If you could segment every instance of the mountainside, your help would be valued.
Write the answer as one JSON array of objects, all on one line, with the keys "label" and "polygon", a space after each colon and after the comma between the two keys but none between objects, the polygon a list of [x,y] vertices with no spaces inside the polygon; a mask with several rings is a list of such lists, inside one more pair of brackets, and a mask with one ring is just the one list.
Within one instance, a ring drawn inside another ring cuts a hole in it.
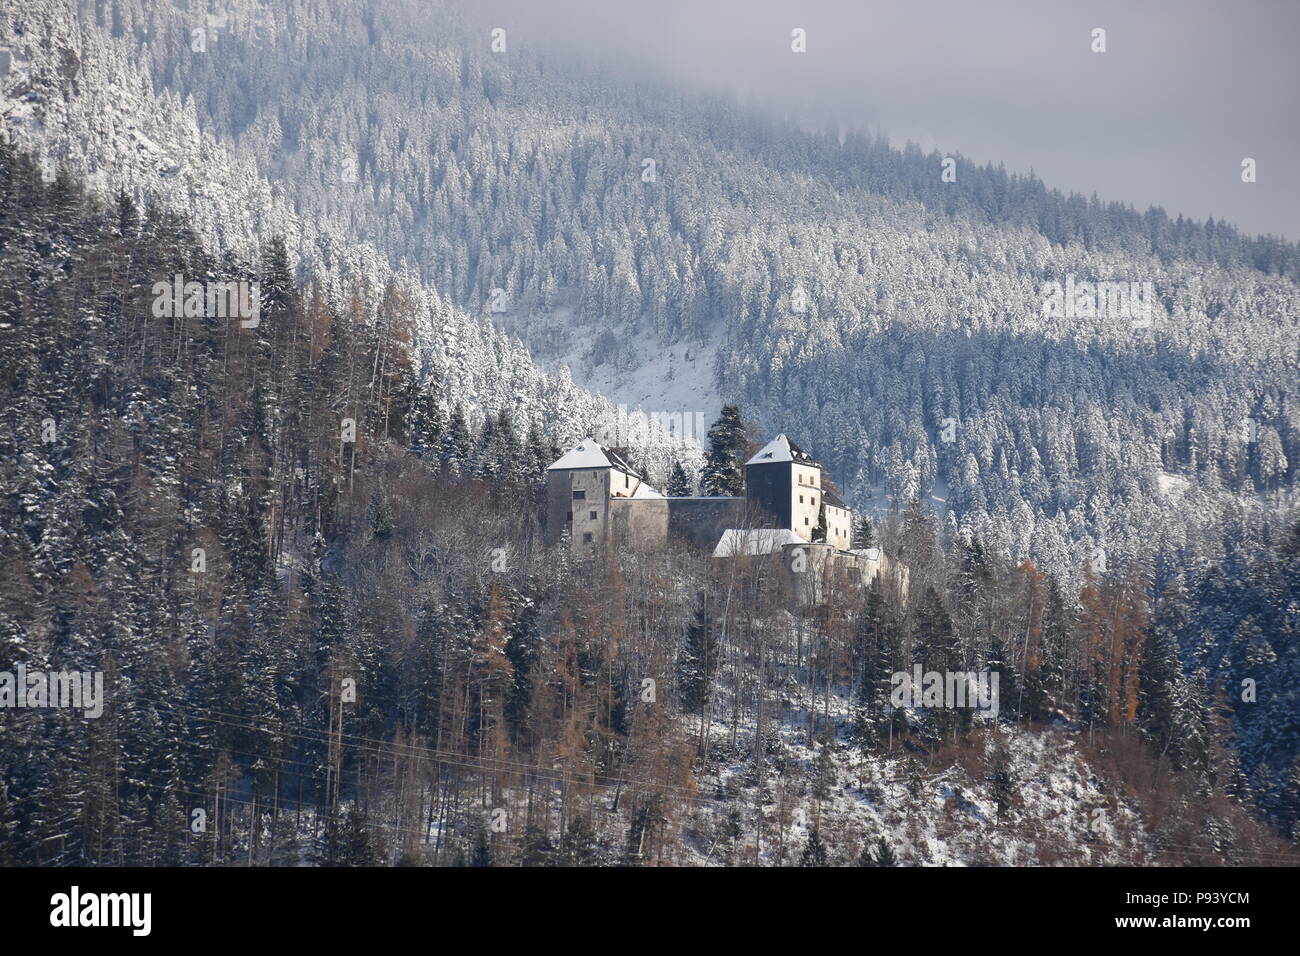
[{"label": "mountainside", "polygon": [[[513,31],[502,54],[469,7],[439,2],[35,0],[0,11],[0,49],[12,52],[0,84],[0,270],[1,662],[102,671],[116,688],[105,720],[0,708],[0,863],[864,864],[1291,864],[1300,823],[1300,379],[1300,253],[1293,243],[1054,192],[1030,177],[946,159],[857,131],[815,133],[738,106],[547,56]],[[688,495],[704,468],[703,433],[727,400],[737,441],[785,430],[819,459],[910,583],[878,582],[810,608],[792,602],[770,561],[720,562],[677,544],[583,559],[542,545],[545,466],[587,434],[618,446],[661,487],[676,464]],[[889,677],[916,668],[998,675],[1001,713],[894,703]],[[177,277],[203,285],[257,283],[255,322],[167,307],[157,289]],[[185,823],[194,808],[214,808],[214,826],[190,840]],[[1123,309],[1083,288],[1096,282],[1124,283]]]},{"label": "mountainside", "polygon": [[123,190],[137,202],[175,211],[218,255],[255,256],[275,237],[283,240],[298,278],[318,284],[329,301],[374,321],[391,295],[411,310],[411,345],[422,375],[432,375],[453,390],[476,426],[507,410],[523,430],[543,427],[554,442],[563,447],[595,432],[625,436],[643,461],[663,472],[674,459],[697,460],[697,453],[644,416],[630,416],[574,387],[565,373],[548,376],[538,369],[521,346],[453,306],[408,271],[394,269],[370,244],[352,241],[329,218],[295,212],[283,189],[264,180],[238,147],[225,146],[199,129],[192,110],[174,92],[152,90],[147,64],[134,64],[121,47],[74,13],[75,5],[55,2],[11,10],[0,23],[0,43],[16,51],[0,105],[9,139],[41,157],[47,177],[63,167],[111,196]]},{"label": "mountainside", "polygon": [[[741,401],[765,430],[796,431],[831,469],[852,501],[882,509],[917,495],[942,502],[956,524],[1013,557],[1028,557],[1075,585],[1093,549],[1181,561],[1187,552],[1213,556],[1294,506],[1300,435],[1294,388],[1300,344],[1297,249],[1283,240],[1245,238],[1225,223],[1195,222],[1049,191],[1038,180],[954,159],[955,182],[944,182],[942,158],[861,134],[815,135],[729,104],[569,66],[531,50],[528,37],[507,34],[506,52],[492,53],[490,32],[455,4],[328,5],[231,3],[207,53],[191,50],[195,14],[182,5],[117,3],[82,15],[144,60],[159,91],[210,135],[248,160],[305,219],[330,222],[431,282],[451,301],[518,334],[545,365],[567,360],[580,380],[624,404],[667,416],[711,415],[716,398]],[[1044,313],[1046,283],[1151,283],[1150,315]]]}]

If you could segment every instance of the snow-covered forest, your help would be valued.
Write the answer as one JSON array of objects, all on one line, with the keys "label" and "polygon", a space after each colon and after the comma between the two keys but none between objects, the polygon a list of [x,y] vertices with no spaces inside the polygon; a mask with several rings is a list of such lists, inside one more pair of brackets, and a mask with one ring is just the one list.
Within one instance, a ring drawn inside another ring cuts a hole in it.
[{"label": "snow-covered forest", "polygon": [[[1220,556],[1293,503],[1300,434],[1294,392],[1300,337],[1295,244],[1241,235],[1224,223],[1194,222],[1050,191],[1035,179],[956,161],[955,183],[941,180],[941,159],[861,134],[811,134],[728,104],[558,67],[518,44],[499,55],[461,23],[456,4],[421,3],[339,7],[306,3],[228,5],[211,56],[193,53],[190,8],[163,4],[85,6],[83,19],[116,38],[115,56],[138,56],[165,115],[138,120],[146,134],[177,115],[233,152],[301,222],[330,223],[398,269],[410,269],[452,303],[520,337],[542,364],[560,358],[630,371],[653,362],[664,343],[695,343],[713,360],[690,367],[712,393],[742,402],[764,428],[798,430],[854,500],[881,508],[920,495],[1001,554],[1034,562],[1077,587],[1084,559],[1094,550],[1180,562],[1189,554]],[[1069,276],[1081,281],[1152,282],[1156,300],[1148,323],[1112,316],[1043,315],[1043,284]],[[111,83],[72,102],[53,155],[78,167],[117,166],[113,143],[82,144],[76,132],[119,106]],[[224,189],[210,199],[214,225],[235,200]],[[267,234],[266,222],[238,236]]]},{"label": "snow-covered forest", "polygon": [[[454,3],[34,1],[2,13],[0,236],[4,606],[0,623],[5,658],[106,670],[122,690],[104,721],[0,711],[0,862],[520,863],[1287,863],[1300,815],[1300,530],[1294,509],[1300,461],[1300,252],[1293,243],[1051,190],[1037,179],[956,159],[954,182],[940,177],[943,157],[860,132],[815,133],[728,102],[541,56],[517,34],[500,54]],[[795,612],[760,561],[721,567],[682,547],[587,564],[541,547],[541,479],[547,464],[584,435],[615,435],[660,488],[676,463],[697,484],[705,453],[652,419],[739,403],[756,433],[798,433],[911,577],[907,598],[884,585]],[[1004,703],[999,721],[890,710],[887,675],[918,661],[999,672]],[[153,284],[174,276],[260,282],[261,324],[246,330],[203,316],[157,316]],[[675,370],[715,406],[625,409],[583,386],[648,371],[672,347],[710,358]],[[1151,320],[1044,309],[1047,282],[1151,282]],[[201,806],[213,824],[196,836],[187,821]],[[339,675],[357,680],[357,701],[341,701]]]}]

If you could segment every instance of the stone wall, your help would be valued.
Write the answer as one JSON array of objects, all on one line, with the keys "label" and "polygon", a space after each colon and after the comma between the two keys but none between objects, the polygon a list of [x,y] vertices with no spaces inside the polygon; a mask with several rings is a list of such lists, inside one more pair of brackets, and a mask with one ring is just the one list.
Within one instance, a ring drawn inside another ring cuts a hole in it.
[{"label": "stone wall", "polygon": [[695,546],[712,549],[726,528],[739,526],[744,517],[746,503],[744,498],[691,497],[687,498],[658,498],[614,499],[609,502],[611,540],[625,542],[632,546],[663,546],[669,538],[682,539]]}]

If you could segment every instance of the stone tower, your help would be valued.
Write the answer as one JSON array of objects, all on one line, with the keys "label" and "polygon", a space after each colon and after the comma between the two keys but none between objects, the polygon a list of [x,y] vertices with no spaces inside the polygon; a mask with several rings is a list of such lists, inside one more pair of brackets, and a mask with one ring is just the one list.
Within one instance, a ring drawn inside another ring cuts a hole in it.
[{"label": "stone tower", "polygon": [[822,466],[785,435],[780,434],[761,449],[746,463],[746,495],[750,504],[769,514],[775,527],[788,529],[811,543],[824,506],[826,519],[826,543],[842,550],[849,550],[851,537],[851,512],[833,490],[826,487]]},{"label": "stone tower", "polygon": [[550,465],[547,472],[546,540],[549,546],[557,543],[567,529],[570,535],[571,547],[576,553],[591,553],[604,541],[609,524],[611,500],[634,497],[642,490],[643,478],[618,453],[588,438]]}]

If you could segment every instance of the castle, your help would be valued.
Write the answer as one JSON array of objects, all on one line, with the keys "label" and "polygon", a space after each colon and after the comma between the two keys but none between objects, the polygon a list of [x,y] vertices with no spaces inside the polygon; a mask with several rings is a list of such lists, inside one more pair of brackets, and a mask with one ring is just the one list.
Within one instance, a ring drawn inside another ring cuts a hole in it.
[{"label": "castle", "polygon": [[617,540],[643,547],[661,545],[673,537],[711,550],[715,559],[793,551],[790,564],[797,570],[812,567],[828,573],[859,575],[865,584],[886,566],[878,548],[852,549],[852,512],[825,480],[822,466],[782,433],[759,450],[745,465],[745,495],[736,497],[712,496],[667,497],[655,489],[616,451],[588,438],[555,461],[547,470],[546,541],[553,546],[566,539],[574,553],[591,554]]}]

